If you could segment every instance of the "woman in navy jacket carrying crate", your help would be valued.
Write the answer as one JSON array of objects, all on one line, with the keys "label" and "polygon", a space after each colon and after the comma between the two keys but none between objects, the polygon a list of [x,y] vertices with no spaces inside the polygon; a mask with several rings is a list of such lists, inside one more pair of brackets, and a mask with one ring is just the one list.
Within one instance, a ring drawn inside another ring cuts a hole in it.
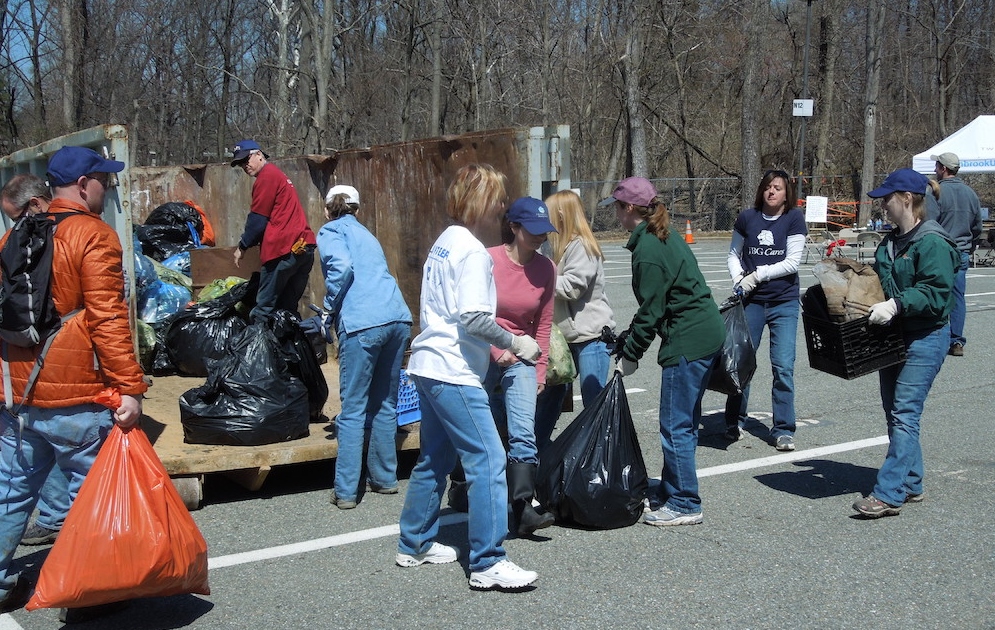
[{"label": "woman in navy jacket carrying crate", "polygon": [[869,320],[872,325],[890,325],[897,320],[901,323],[907,356],[904,363],[882,369],[879,373],[881,397],[888,425],[889,447],[872,493],[854,502],[853,508],[867,518],[897,515],[905,503],[917,503],[923,500],[923,458],[919,440],[920,420],[926,396],[943,362],[949,347],[949,315],[952,309],[954,276],[959,264],[959,253],[947,233],[934,221],[925,219],[925,194],[928,185],[939,195],[939,186],[914,170],[906,168],[891,173],[880,187],[867,193],[870,198],[879,198],[885,218],[896,227],[880,244],[876,250],[874,267],[880,278],[886,300],[871,306]]}]

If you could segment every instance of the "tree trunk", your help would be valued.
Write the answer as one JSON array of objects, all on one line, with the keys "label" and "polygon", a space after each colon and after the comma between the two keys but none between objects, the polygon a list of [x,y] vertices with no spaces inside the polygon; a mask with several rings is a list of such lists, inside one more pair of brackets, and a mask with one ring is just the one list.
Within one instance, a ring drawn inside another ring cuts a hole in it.
[{"label": "tree trunk", "polygon": [[88,43],[89,33],[87,0],[60,0],[60,8],[59,12],[64,48],[62,68],[65,79],[62,94],[62,112],[63,124],[67,132],[82,127],[83,88],[84,76],[83,55]]},{"label": "tree trunk", "polygon": [[764,2],[760,0],[752,0],[749,4],[749,16],[744,25],[747,47],[743,68],[743,81],[741,111],[742,143],[741,148],[740,207],[745,208],[753,204],[754,198],[754,191],[760,180],[761,167],[759,153],[760,142],[759,135],[759,111],[761,107],[759,95],[758,74],[762,64],[762,26],[764,22]]},{"label": "tree trunk", "polygon": [[287,129],[290,116],[290,102],[289,97],[292,74],[291,62],[289,54],[289,32],[293,9],[290,0],[271,0],[269,4],[269,8],[277,22],[277,57],[274,70],[276,89],[276,96],[272,113],[276,122],[276,135],[274,147],[274,152],[279,155],[285,154],[287,146]]},{"label": "tree trunk", "polygon": [[838,12],[839,8],[834,0],[828,0],[822,21],[820,31],[822,39],[823,59],[819,93],[820,93],[818,132],[815,153],[815,162],[813,166],[812,189],[813,193],[831,197],[835,191],[831,185],[825,191],[820,183],[831,165],[827,164],[830,139],[829,134],[833,117],[836,82],[836,65],[839,54]]},{"label": "tree trunk", "polygon": [[[884,0],[869,0],[866,39],[866,72],[867,76],[865,90],[863,163],[861,172],[860,201],[864,201],[867,192],[873,189],[874,182],[876,122],[880,82],[883,36],[886,11]],[[856,221],[857,225],[864,225],[872,210],[868,204],[861,204]]]},{"label": "tree trunk", "polygon": [[434,0],[431,5],[433,14],[429,26],[429,36],[432,60],[431,90],[430,95],[429,135],[442,135],[441,113],[442,73],[442,31],[444,27],[443,15],[439,0]]},{"label": "tree trunk", "polygon": [[623,75],[625,88],[626,109],[628,121],[631,170],[632,176],[648,177],[648,173],[645,130],[642,110],[640,105],[641,97],[639,86],[639,70],[641,55],[641,38],[634,20],[626,39],[625,54],[622,60]]}]

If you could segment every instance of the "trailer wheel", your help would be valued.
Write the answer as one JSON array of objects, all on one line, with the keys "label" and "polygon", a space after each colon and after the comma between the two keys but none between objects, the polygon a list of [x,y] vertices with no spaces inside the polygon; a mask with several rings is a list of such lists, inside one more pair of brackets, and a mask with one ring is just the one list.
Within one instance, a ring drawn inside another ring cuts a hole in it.
[{"label": "trailer wheel", "polygon": [[176,477],[172,478],[173,484],[188,510],[193,511],[200,508],[203,497],[203,475],[196,476]]}]

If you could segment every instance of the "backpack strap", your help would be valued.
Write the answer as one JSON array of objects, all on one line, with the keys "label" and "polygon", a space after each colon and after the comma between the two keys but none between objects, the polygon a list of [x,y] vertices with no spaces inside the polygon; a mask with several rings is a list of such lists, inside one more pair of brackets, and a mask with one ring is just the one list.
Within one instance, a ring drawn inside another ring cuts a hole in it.
[{"label": "backpack strap", "polygon": [[19,417],[19,412],[22,406],[26,403],[43,366],[45,358],[55,338],[62,328],[63,324],[82,310],[80,307],[60,319],[60,325],[58,330],[47,338],[41,350],[34,363],[31,373],[29,374],[21,402],[14,405],[9,365],[7,357],[7,342],[3,340],[0,352],[2,359],[4,395],[4,404],[14,415]]}]

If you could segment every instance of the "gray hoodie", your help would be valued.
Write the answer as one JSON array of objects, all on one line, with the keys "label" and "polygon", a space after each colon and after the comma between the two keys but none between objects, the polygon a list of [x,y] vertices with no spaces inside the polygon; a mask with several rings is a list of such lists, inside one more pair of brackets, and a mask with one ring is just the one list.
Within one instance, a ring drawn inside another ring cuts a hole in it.
[{"label": "gray hoodie", "polygon": [[580,238],[574,238],[567,245],[561,260],[557,265],[557,277],[554,308],[554,319],[568,343],[579,343],[600,337],[604,326],[615,327],[612,310],[604,291],[604,268],[601,260],[588,254]]}]

